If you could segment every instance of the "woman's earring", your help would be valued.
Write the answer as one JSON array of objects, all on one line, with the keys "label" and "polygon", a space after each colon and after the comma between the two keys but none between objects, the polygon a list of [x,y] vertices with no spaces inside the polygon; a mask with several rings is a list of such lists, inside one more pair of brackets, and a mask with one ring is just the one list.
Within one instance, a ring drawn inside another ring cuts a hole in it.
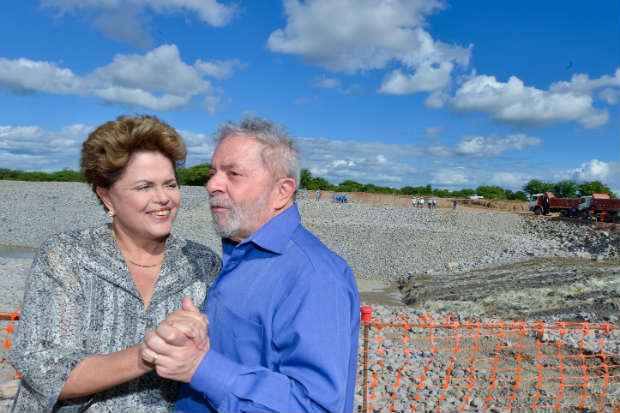
[{"label": "woman's earring", "polygon": [[109,218],[113,218],[115,214],[114,213],[112,210],[108,210],[107,213],[107,214]]}]

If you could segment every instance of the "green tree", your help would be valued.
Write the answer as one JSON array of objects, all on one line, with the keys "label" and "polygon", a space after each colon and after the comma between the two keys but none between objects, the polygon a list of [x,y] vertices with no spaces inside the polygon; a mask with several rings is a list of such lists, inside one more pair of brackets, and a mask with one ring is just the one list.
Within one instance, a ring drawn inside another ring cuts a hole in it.
[{"label": "green tree", "polygon": [[340,192],[364,192],[365,188],[366,187],[362,184],[358,182],[351,180],[346,180],[342,182],[337,186],[336,190]]},{"label": "green tree", "polygon": [[300,176],[300,188],[306,189],[310,191],[319,190],[329,190],[334,186],[325,179],[321,177],[314,177],[308,169],[302,169]]},{"label": "green tree", "polygon": [[553,184],[544,182],[536,179],[532,179],[525,185],[524,185],[523,189],[526,193],[530,194],[543,193],[548,191],[552,191],[553,187]]},{"label": "green tree", "polygon": [[553,185],[552,193],[559,197],[569,198],[573,198],[577,197],[578,185],[574,181],[570,180],[563,180]]},{"label": "green tree", "polygon": [[211,167],[209,163],[204,163],[193,166],[189,168],[178,168],[177,171],[178,178],[181,185],[194,186],[202,186],[206,184]]},{"label": "green tree", "polygon": [[616,196],[613,194],[609,187],[597,180],[596,181],[586,182],[578,185],[578,190],[579,196],[585,196],[592,195],[592,193],[607,193],[614,197]]},{"label": "green tree", "polygon": [[476,190],[477,194],[483,196],[488,199],[506,199],[506,194],[504,189],[498,186],[479,186]]}]

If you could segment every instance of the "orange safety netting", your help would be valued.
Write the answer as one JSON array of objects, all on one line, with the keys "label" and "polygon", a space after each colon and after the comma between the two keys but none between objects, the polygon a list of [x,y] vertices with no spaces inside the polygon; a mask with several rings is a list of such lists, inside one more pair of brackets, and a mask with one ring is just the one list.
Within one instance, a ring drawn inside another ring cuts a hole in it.
[{"label": "orange safety netting", "polygon": [[618,353],[620,332],[615,325],[607,323],[594,323],[502,321],[482,322],[456,321],[452,319],[436,320],[427,315],[410,320],[404,314],[389,322],[372,321],[368,307],[362,309],[363,341],[361,376],[362,398],[362,412],[479,412],[530,411],[553,412],[576,411],[620,412],[620,357]]},{"label": "orange safety netting", "polygon": [[[14,312],[8,313],[4,312],[0,312],[0,338],[2,349],[2,353],[0,353],[0,368],[8,367],[12,369],[4,356],[8,350],[12,347],[13,343],[12,338],[15,331],[15,322],[19,320],[20,316],[19,312]],[[19,378],[20,376],[18,372],[15,372],[15,378]]]}]

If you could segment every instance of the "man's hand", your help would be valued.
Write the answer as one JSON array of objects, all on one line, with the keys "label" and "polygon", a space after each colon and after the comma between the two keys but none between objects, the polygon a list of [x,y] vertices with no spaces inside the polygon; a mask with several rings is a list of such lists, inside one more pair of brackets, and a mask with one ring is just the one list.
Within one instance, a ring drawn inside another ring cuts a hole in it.
[{"label": "man's hand", "polygon": [[208,318],[196,308],[189,297],[184,297],[182,303],[182,309],[171,313],[157,328],[156,333],[169,344],[179,346],[184,345],[187,340],[191,339],[196,346],[206,351],[209,347],[208,334]]},{"label": "man's hand", "polygon": [[143,359],[153,364],[158,376],[182,382],[189,382],[202,359],[209,349],[209,341],[207,333],[208,322],[206,317],[195,307],[189,298],[185,297],[183,300],[182,309],[171,314],[156,330],[147,333],[141,353]]}]

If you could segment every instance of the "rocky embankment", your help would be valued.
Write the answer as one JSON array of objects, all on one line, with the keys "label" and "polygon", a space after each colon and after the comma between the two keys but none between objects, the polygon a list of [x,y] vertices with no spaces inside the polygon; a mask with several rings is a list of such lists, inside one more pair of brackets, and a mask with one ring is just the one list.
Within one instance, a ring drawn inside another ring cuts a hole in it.
[{"label": "rocky embankment", "polygon": [[[319,236],[323,242],[347,260],[363,285],[367,282],[399,284],[403,301],[411,306],[387,306],[375,300],[375,314],[378,320],[390,320],[401,314],[414,318],[425,312],[441,318],[448,312],[464,318],[544,319],[550,321],[562,319],[618,322],[620,288],[619,233],[596,230],[588,226],[525,215],[465,208],[436,210],[374,206],[359,204],[334,204],[328,201],[314,201],[301,196],[299,202],[304,224]],[[74,228],[101,224],[108,220],[87,185],[72,183],[31,183],[0,181],[0,245],[35,248],[52,234]],[[197,187],[186,187],[182,189],[183,205],[175,225],[176,234],[207,244],[218,252],[221,244],[212,229],[205,190]],[[9,254],[0,257],[0,311],[9,311],[19,307],[31,259]],[[382,342],[385,353],[384,368],[393,372],[402,365],[402,344],[397,339]],[[448,358],[436,357],[432,363],[438,363],[425,391],[429,392],[428,397],[438,392]],[[432,356],[423,352],[412,358],[411,363],[421,365]],[[481,411],[481,395],[464,411]],[[463,401],[464,394],[451,395],[454,407]],[[611,382],[611,391],[617,391],[618,385]]]}]

